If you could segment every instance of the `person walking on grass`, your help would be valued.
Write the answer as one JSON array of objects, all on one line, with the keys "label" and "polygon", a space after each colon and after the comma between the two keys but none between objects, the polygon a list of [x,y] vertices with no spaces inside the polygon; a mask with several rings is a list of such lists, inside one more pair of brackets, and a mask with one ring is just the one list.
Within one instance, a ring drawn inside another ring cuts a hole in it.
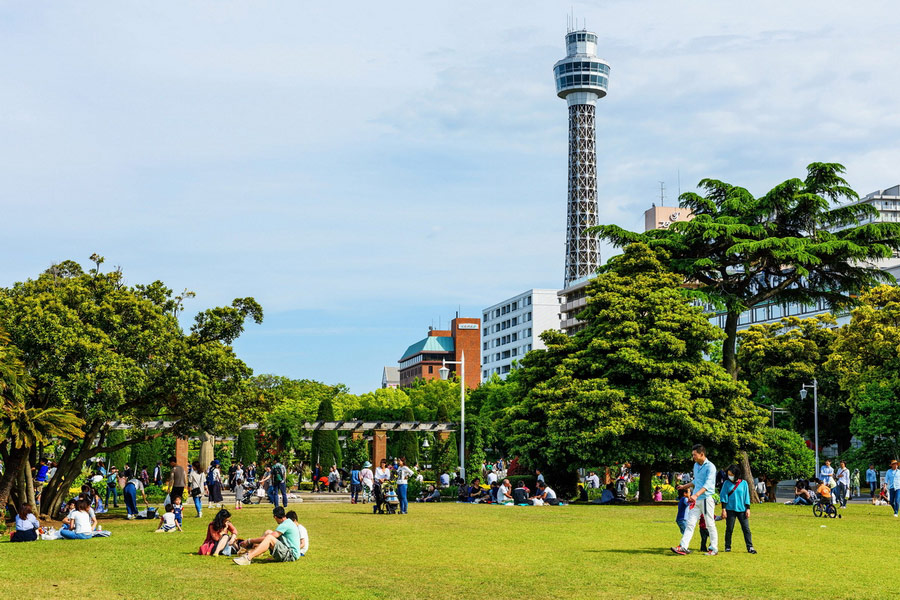
[{"label": "person walking on grass", "polygon": [[879,474],[875,469],[874,464],[870,464],[866,472],[866,483],[869,488],[870,492],[870,499],[874,500],[878,491],[878,482]]},{"label": "person walking on grass", "polygon": [[180,465],[178,465],[175,457],[171,456],[168,461],[171,470],[169,476],[170,494],[170,498],[173,502],[176,497],[183,499],[187,476],[184,468]]},{"label": "person walking on grass", "polygon": [[287,507],[288,502],[286,484],[286,468],[277,457],[276,461],[272,468],[272,484],[274,489],[273,494],[274,500],[273,504],[277,507],[278,505],[279,493],[284,505],[282,506]]},{"label": "person walking on grass", "polygon": [[887,472],[885,479],[886,484],[889,492],[890,504],[894,511],[894,517],[898,517],[898,512],[900,512],[900,470],[898,470],[898,461],[894,459],[891,463],[891,467]]},{"label": "person walking on grass", "polygon": [[292,520],[286,518],[284,507],[278,506],[273,509],[273,517],[278,524],[277,530],[267,530],[262,537],[247,540],[241,544],[241,549],[248,549],[247,553],[232,559],[235,564],[243,566],[250,565],[253,559],[269,550],[275,562],[292,562],[300,558],[302,554],[300,535],[298,527]]},{"label": "person walking on grass", "polygon": [[715,498],[714,500],[716,470],[714,465],[706,456],[706,448],[701,444],[695,444],[692,450],[692,458],[694,462],[692,482],[678,487],[678,489],[692,489],[693,493],[689,497],[689,510],[685,530],[679,545],[670,549],[675,553],[683,556],[690,552],[688,548],[698,520],[702,518],[707,527],[710,538],[709,550],[706,555],[715,556],[718,552],[718,537],[715,522]]},{"label": "person walking on grass", "polygon": [[750,509],[750,502],[749,485],[741,476],[742,471],[736,463],[726,469],[726,479],[721,487],[720,499],[722,503],[722,518],[726,520],[725,547],[725,552],[730,552],[734,522],[736,518],[740,523],[748,553],[753,554],[757,553],[753,545],[749,523]]}]

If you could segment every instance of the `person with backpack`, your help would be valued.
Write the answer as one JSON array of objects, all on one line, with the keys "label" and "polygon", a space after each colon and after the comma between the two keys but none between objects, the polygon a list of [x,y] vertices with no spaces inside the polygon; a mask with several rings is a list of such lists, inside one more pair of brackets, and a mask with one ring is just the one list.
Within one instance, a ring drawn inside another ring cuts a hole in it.
[{"label": "person with backpack", "polygon": [[222,482],[221,473],[219,469],[219,460],[213,460],[210,464],[207,474],[206,482],[208,491],[208,503],[211,510],[215,504],[221,509],[223,504],[222,487]]},{"label": "person with backpack", "polygon": [[735,518],[740,522],[741,527],[748,553],[753,554],[757,553],[753,545],[749,522],[749,509],[750,501],[749,486],[747,482],[741,478],[742,469],[736,463],[726,469],[726,479],[721,487],[720,499],[722,506],[722,518],[726,520],[725,545],[724,552],[731,552],[731,543]]},{"label": "person with backpack", "polygon": [[276,461],[272,468],[272,479],[274,503],[275,507],[279,506],[278,501],[280,492],[283,502],[283,504],[286,508],[288,503],[287,497],[286,484],[286,468],[277,458]]},{"label": "person with backpack", "polygon": [[118,509],[118,470],[116,466],[111,466],[106,477],[107,486],[104,505],[105,503],[108,508],[110,494],[112,493],[113,497],[114,507]]}]

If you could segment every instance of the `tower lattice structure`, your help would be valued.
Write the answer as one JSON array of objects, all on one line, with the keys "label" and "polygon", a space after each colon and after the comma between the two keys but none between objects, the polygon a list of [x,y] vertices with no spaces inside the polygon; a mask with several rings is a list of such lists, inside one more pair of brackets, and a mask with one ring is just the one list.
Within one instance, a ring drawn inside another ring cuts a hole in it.
[{"label": "tower lattice structure", "polygon": [[567,56],[553,66],[558,96],[567,100],[569,116],[567,230],[564,286],[568,287],[573,281],[594,274],[600,265],[599,245],[596,236],[588,233],[588,229],[598,224],[595,109],[597,100],[605,96],[608,88],[609,65],[596,55],[597,35],[581,29],[566,34]]}]

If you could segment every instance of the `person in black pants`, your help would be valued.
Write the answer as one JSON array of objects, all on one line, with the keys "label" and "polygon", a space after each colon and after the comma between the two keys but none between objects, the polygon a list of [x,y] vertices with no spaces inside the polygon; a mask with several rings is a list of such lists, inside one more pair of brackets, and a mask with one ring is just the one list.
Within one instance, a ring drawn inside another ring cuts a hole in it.
[{"label": "person in black pants", "polygon": [[171,485],[170,492],[170,498],[173,502],[175,497],[183,498],[184,491],[186,484],[186,474],[184,468],[176,463],[176,458],[173,456],[169,458],[169,465],[171,469],[169,479]]}]

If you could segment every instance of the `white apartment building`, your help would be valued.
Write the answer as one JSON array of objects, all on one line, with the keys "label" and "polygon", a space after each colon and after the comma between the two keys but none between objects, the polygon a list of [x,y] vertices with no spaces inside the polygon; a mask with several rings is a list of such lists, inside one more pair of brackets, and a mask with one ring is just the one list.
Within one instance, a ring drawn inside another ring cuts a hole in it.
[{"label": "white apartment building", "polygon": [[482,383],[496,373],[503,378],[511,371],[514,362],[519,360],[532,349],[544,349],[545,347],[539,336],[544,330],[560,330],[559,301],[556,290],[546,289],[531,289],[487,308],[483,310],[481,339],[482,347]]}]

